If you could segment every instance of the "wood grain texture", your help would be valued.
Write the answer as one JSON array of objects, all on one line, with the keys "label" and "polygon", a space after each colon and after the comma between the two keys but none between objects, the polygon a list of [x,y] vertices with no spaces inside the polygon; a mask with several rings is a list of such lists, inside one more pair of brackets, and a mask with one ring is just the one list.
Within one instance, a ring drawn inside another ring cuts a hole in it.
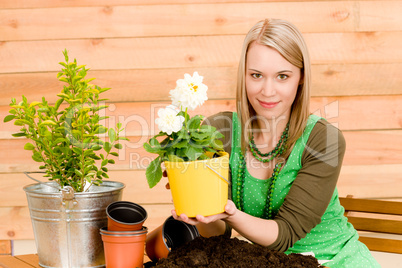
[{"label": "wood grain texture", "polygon": [[[147,102],[170,101],[168,92],[175,87],[175,81],[187,73],[191,74],[196,71],[204,77],[204,82],[208,87],[208,99],[234,99],[237,80],[237,67],[193,67],[189,68],[155,69],[89,71],[87,77],[97,79],[92,82],[102,87],[112,88],[102,95],[112,103],[117,102]],[[343,96],[402,95],[402,76],[398,74],[402,68],[402,63],[387,63],[383,64],[325,64],[312,66],[312,96]],[[57,98],[56,94],[61,92],[64,83],[58,81],[56,72],[44,73],[22,73],[0,74],[0,86],[2,94],[0,94],[0,105],[8,105],[11,99],[25,95],[30,101],[39,100],[44,96],[50,103],[54,103]],[[386,79],[377,79],[381,77]]]},{"label": "wood grain texture", "polygon": [[209,88],[208,94],[209,100],[192,114],[210,115],[225,110],[234,111],[237,67],[244,35],[256,21],[269,17],[289,19],[302,31],[309,49],[312,63],[312,89],[311,112],[324,117],[343,131],[347,144],[346,154],[337,186],[341,197],[351,194],[357,197],[378,198],[400,198],[402,166],[402,79],[400,72],[402,65],[402,31],[401,0],[390,1],[368,0],[358,1],[278,0],[274,1],[252,0],[108,0],[1,0],[0,5],[0,112],[0,225],[0,240],[21,239],[34,239],[23,186],[32,183],[22,172],[37,170],[38,165],[23,148],[26,140],[11,137],[19,128],[11,123],[3,124],[3,119],[8,112],[10,99],[26,95],[30,101],[39,100],[44,96],[52,103],[62,87],[55,76],[61,67],[57,63],[63,60],[62,50],[67,48],[71,57],[91,69],[87,77],[96,77],[95,84],[113,89],[103,95],[111,106],[103,113],[111,117],[104,122],[108,127],[121,121],[126,129],[124,134],[132,140],[125,143],[116,165],[110,167],[110,178],[126,183],[123,199],[144,204],[150,215],[147,225],[150,230],[160,225],[170,214],[172,207],[170,192],[164,188],[165,180],[152,190],[147,187],[144,168],[155,156],[144,151],[142,144],[157,131],[154,122],[157,110],[170,103],[169,91],[175,87],[175,81],[186,73],[198,71]]},{"label": "wood grain texture", "polygon": [[[337,184],[339,195],[344,197],[351,194],[356,197],[363,198],[390,198],[399,196],[402,185],[402,180],[398,177],[402,170],[402,164],[391,164],[389,165],[344,165],[341,170],[340,176]],[[144,204],[171,204],[172,202],[170,191],[164,189],[168,178],[162,178],[161,182],[151,190],[147,184],[144,170],[113,170],[109,172],[110,180],[120,181],[126,185],[123,194],[123,199]],[[36,182],[31,180],[23,173],[0,173],[0,207],[11,207],[15,206],[22,207],[27,206],[26,196],[23,187]],[[41,177],[40,174],[32,175],[33,177],[41,181],[46,181],[46,179]]]},{"label": "wood grain texture", "polygon": [[[95,7],[68,8],[53,8],[50,14],[47,8],[39,9],[26,9],[0,10],[0,14],[5,26],[0,40],[4,41],[41,40],[57,39],[108,38],[163,36],[208,35],[245,34],[259,19],[274,17],[286,19],[297,25],[302,32],[352,32],[359,19],[354,16],[359,15],[357,3],[351,2],[285,2],[251,3],[197,4],[175,5],[119,6],[111,5]],[[390,20],[395,13],[386,12]],[[382,12],[383,8],[379,7],[378,12]],[[96,28],[93,23],[95,19]]]},{"label": "wood grain texture", "polygon": [[3,255],[11,255],[12,251],[11,242],[10,240],[0,240],[0,256]]},{"label": "wood grain texture", "polygon": [[[398,164],[402,162],[401,154],[402,148],[402,143],[397,141],[402,140],[402,130],[396,130],[394,131],[370,131],[344,132],[347,147],[343,163],[345,165],[381,165]],[[0,155],[0,172],[14,172],[37,171],[39,164],[31,159],[31,153],[24,151],[23,147],[26,141],[21,139],[15,139],[13,140],[0,140],[0,146],[7,154]],[[144,170],[156,156],[147,152],[143,149],[142,144],[147,140],[144,136],[139,138],[131,137],[133,141],[130,143],[124,143],[124,148],[118,151],[120,155],[115,164],[107,167],[111,170]]]},{"label": "wood grain texture", "polygon": [[[0,66],[0,73],[46,72],[59,70],[58,62],[65,60],[60,52],[66,48],[70,51],[70,58],[77,58],[79,64],[84,63],[93,70],[175,68],[189,68],[213,66],[218,67],[237,67],[244,35],[221,35],[216,36],[161,37],[137,38],[99,39],[61,40],[6,42],[0,42],[0,61],[8,63]],[[400,32],[327,33],[308,33],[304,35],[310,51],[312,64],[383,63],[400,63],[402,59],[402,51],[398,48],[402,40],[402,31]]]},{"label": "wood grain texture", "polygon": [[[374,130],[393,130],[402,128],[402,95],[398,95],[390,96],[386,95],[384,96],[364,96],[342,97],[316,97],[311,99],[310,106],[311,112],[325,118],[343,131]],[[159,131],[153,121],[157,118],[157,111],[171,102],[123,102],[121,103],[109,103],[109,107],[102,111],[101,115],[109,116],[109,118],[103,122],[106,126],[114,126],[118,122],[122,123],[125,130],[122,134],[126,136],[147,136],[152,135]],[[227,100],[208,100],[203,105],[194,111],[190,111],[190,115],[201,114],[206,117],[222,111],[236,111],[236,106],[234,98]],[[5,123],[2,121],[9,111],[9,106],[0,106],[0,139],[13,139],[11,134],[19,131],[20,127],[13,125],[13,121]],[[169,90],[165,90],[166,96]]]},{"label": "wood grain texture", "polygon": [[[190,3],[197,4],[220,3],[244,3],[245,0],[179,0],[112,0],[100,0],[96,1],[90,0],[71,0],[67,1],[63,0],[38,0],[34,1],[28,0],[4,0],[0,2],[0,8],[9,8],[13,9],[20,8],[43,8],[66,7],[84,7],[112,5],[121,6],[144,5],[154,5],[177,4],[186,4]],[[257,3],[266,2],[266,0],[247,0],[248,3]],[[298,2],[319,2],[323,0],[298,0]],[[294,0],[275,0],[275,2],[294,2]],[[338,0],[328,0],[325,2],[334,1],[340,1]],[[367,1],[374,1],[372,0],[364,0]],[[381,2],[380,0],[375,2]]]},{"label": "wood grain texture", "polygon": [[[33,231],[28,207],[0,207],[0,215],[3,220],[0,223],[0,240],[13,240],[30,239],[34,239]],[[169,204],[141,204],[148,213],[148,217],[144,224],[151,231],[161,225],[171,214],[171,210],[173,209],[173,205]]]},{"label": "wood grain texture", "polygon": [[33,266],[27,263],[22,260],[15,258],[11,256],[0,256],[0,266],[6,268],[12,268],[16,267],[21,268],[25,268],[40,267],[39,265],[37,266]]}]

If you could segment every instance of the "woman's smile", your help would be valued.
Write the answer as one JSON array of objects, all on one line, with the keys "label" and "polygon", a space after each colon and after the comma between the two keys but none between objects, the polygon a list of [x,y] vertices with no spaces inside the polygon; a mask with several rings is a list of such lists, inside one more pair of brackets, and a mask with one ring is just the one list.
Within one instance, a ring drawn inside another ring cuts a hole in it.
[{"label": "woman's smile", "polygon": [[266,102],[259,100],[258,100],[260,104],[263,108],[271,109],[276,107],[279,103],[279,101],[275,102]]}]

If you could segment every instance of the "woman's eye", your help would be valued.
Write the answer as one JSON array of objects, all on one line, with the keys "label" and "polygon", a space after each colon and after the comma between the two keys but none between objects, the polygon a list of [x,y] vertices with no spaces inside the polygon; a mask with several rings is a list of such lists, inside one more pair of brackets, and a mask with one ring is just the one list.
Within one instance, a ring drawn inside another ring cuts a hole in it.
[{"label": "woman's eye", "polygon": [[260,78],[262,75],[258,73],[254,73],[250,75],[254,78]]},{"label": "woman's eye", "polygon": [[288,75],[284,74],[279,74],[278,77],[278,79],[283,80],[287,79],[288,77]]}]

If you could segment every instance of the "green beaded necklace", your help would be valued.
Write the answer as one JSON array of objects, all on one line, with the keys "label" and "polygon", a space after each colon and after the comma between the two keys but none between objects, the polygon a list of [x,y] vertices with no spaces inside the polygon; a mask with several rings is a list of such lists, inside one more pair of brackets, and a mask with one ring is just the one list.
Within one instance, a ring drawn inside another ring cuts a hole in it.
[{"label": "green beaded necklace", "polygon": [[[288,137],[289,123],[288,123],[279,141],[276,146],[271,152],[264,154],[260,152],[255,144],[253,134],[250,139],[249,144],[250,149],[254,157],[259,161],[263,163],[266,163],[272,160],[286,152],[287,148],[287,141]],[[237,182],[236,205],[240,210],[244,211],[244,186],[246,163],[245,158],[242,152],[240,152],[240,162],[238,167]],[[268,219],[273,219],[272,210],[272,200],[275,187],[275,183],[282,167],[284,163],[279,161],[275,166],[271,177],[269,186],[268,191],[267,201],[264,207],[263,218]],[[260,157],[270,157],[266,159]]]}]

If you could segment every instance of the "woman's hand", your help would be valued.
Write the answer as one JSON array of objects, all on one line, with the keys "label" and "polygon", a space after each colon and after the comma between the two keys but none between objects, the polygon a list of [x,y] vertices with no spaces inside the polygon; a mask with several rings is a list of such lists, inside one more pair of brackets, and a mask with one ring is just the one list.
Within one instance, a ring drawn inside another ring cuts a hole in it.
[{"label": "woman's hand", "polygon": [[196,215],[196,217],[194,218],[190,218],[186,215],[185,214],[177,215],[175,210],[171,210],[173,217],[177,220],[179,220],[192,225],[196,225],[200,223],[202,223],[206,224],[214,222],[218,220],[223,220],[236,214],[237,210],[237,209],[233,201],[229,200],[228,201],[225,207],[225,212],[219,214],[208,216]]}]

